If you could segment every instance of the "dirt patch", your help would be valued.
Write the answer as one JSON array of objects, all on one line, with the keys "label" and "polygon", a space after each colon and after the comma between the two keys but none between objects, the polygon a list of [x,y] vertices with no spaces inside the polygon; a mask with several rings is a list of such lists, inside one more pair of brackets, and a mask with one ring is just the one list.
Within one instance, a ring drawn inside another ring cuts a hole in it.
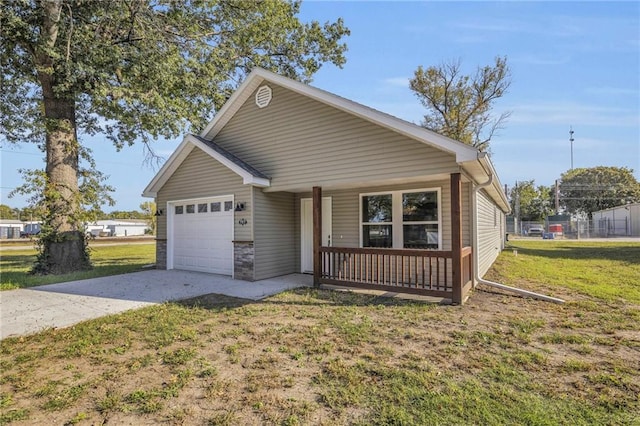
[{"label": "dirt patch", "polygon": [[24,410],[26,418],[14,424],[335,424],[368,423],[385,414],[372,399],[399,375],[399,385],[410,382],[413,374],[422,374],[418,388],[427,388],[436,397],[449,389],[476,383],[478,389],[490,389],[497,383],[523,395],[535,394],[548,403],[564,398],[585,406],[611,405],[612,412],[636,409],[640,384],[640,336],[637,330],[640,307],[623,303],[605,303],[583,296],[561,306],[493,291],[477,290],[465,306],[444,306],[340,292],[303,289],[256,302],[215,295],[145,309],[23,339],[3,340],[0,360],[2,368],[1,391],[4,399],[3,416]]}]

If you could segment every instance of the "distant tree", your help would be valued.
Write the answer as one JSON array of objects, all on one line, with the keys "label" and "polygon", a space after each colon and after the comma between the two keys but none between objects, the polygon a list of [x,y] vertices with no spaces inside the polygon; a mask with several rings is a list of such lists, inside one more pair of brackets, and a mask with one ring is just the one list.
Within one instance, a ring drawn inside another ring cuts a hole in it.
[{"label": "distant tree", "polygon": [[592,212],[629,203],[640,202],[640,183],[635,179],[632,169],[624,167],[606,167],[602,166],[590,168],[578,168],[563,173],[559,187],[559,203],[568,213],[586,215],[590,217]]},{"label": "distant tree", "polygon": [[519,219],[525,221],[543,221],[547,216],[553,212],[553,208],[551,192],[551,188],[541,185],[536,187],[534,179],[528,181],[516,182],[515,186],[510,189],[509,194],[512,211],[519,215]]},{"label": "distant tree", "polygon": [[425,69],[419,66],[410,82],[410,87],[427,110],[422,126],[433,131],[470,145],[484,151],[488,150],[491,138],[511,113],[505,112],[494,118],[492,111],[494,102],[506,93],[511,83],[511,75],[506,58],[496,57],[494,66],[479,67],[473,76],[462,74],[460,61],[453,61]]},{"label": "distant tree", "polygon": [[156,232],[156,224],[157,220],[156,213],[156,203],[152,201],[146,201],[140,204],[140,206],[143,216],[147,223],[151,232],[154,236]]},{"label": "distant tree", "polygon": [[10,0],[0,2],[0,64],[0,135],[9,143],[36,142],[46,154],[46,167],[39,176],[46,213],[40,238],[42,242],[37,271],[43,273],[64,273],[89,267],[83,231],[82,202],[94,203],[94,199],[84,200],[79,181],[82,177],[79,159],[87,152],[78,135],[104,134],[118,150],[139,140],[149,148],[151,141],[160,137],[173,138],[189,130],[202,128],[252,68],[258,66],[307,82],[325,61],[341,66],[345,61],[346,45],[340,41],[349,32],[340,18],[335,23],[299,22],[300,1],[267,0],[208,1],[130,0]]},{"label": "distant tree", "polygon": [[18,219],[19,217],[19,210],[13,208],[7,205],[1,204],[0,205],[0,219]]},{"label": "distant tree", "polygon": [[106,219],[145,219],[145,214],[142,212],[134,210],[128,211],[123,211],[115,210],[106,214]]},{"label": "distant tree", "polygon": [[[103,204],[114,205],[115,201],[111,195],[115,188],[104,183],[107,177],[95,169],[96,163],[88,150],[81,149],[81,156],[84,160],[83,165],[78,168],[78,191],[74,202],[78,204],[78,209],[74,214],[74,220],[78,222],[78,227],[82,228],[86,222],[96,221],[103,215],[101,208]],[[10,198],[18,194],[28,197],[29,207],[25,208],[25,219],[27,214],[35,220],[44,222],[43,227],[43,232],[52,232],[50,222],[57,211],[51,209],[47,202],[47,173],[42,170],[30,170],[20,169],[24,183],[9,193]]]},{"label": "distant tree", "polygon": [[39,208],[36,206],[28,206],[20,209],[20,214],[21,220],[26,221],[42,221],[42,216],[43,218],[44,213],[41,208]]}]

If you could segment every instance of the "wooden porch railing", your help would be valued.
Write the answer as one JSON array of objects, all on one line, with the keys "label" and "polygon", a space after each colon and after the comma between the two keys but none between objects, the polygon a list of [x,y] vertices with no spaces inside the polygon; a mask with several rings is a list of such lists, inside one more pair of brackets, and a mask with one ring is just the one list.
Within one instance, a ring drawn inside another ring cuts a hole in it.
[{"label": "wooden porch railing", "polygon": [[[321,266],[320,283],[345,286],[424,295],[447,298],[452,298],[454,286],[452,268],[453,251],[445,251],[401,249],[365,248],[320,247]],[[461,289],[463,295],[471,288],[472,276],[472,264],[471,247],[463,247],[461,261],[463,271]]]},{"label": "wooden porch railing", "polygon": [[471,247],[467,246],[462,248],[461,254],[462,270],[462,280],[461,284],[462,288],[462,296],[463,300],[471,289],[473,285],[473,272],[472,251]]}]

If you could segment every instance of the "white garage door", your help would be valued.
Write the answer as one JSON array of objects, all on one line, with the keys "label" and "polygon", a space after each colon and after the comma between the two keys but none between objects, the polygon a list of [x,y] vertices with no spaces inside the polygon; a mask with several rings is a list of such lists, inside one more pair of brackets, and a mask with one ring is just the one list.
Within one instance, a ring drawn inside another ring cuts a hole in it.
[{"label": "white garage door", "polygon": [[172,230],[173,268],[228,275],[232,275],[233,255],[233,202],[231,197],[217,198],[175,203],[171,206],[173,223]]}]

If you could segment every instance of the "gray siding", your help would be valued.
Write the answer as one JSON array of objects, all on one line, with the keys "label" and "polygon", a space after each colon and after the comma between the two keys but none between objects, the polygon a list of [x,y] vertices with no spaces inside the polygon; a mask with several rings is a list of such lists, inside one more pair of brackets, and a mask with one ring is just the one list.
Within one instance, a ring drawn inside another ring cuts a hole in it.
[{"label": "gray siding", "polygon": [[458,168],[453,155],[446,153],[342,111],[275,85],[269,84],[273,91],[273,99],[269,106],[261,109],[256,106],[252,95],[215,138],[215,142],[272,178],[272,185],[268,191],[293,191],[310,190],[313,185],[326,186],[352,184],[390,179],[414,179],[435,174],[456,172]]},{"label": "gray siding", "polygon": [[462,200],[462,233],[463,231],[462,242],[463,246],[472,246],[472,236],[471,232],[472,228],[471,223],[472,217],[471,212],[472,208],[471,193],[471,183],[463,183],[462,186],[461,196]]},{"label": "gray siding", "polygon": [[295,197],[293,193],[282,192],[278,193],[264,193],[260,188],[253,188],[255,232],[255,274],[254,279],[258,280],[298,272],[296,265],[299,260],[300,255],[296,248],[294,224],[295,204]]},{"label": "gray siding", "polygon": [[497,257],[503,246],[503,242],[504,214],[491,200],[483,191],[479,191],[477,195],[478,223],[478,249],[479,256],[478,269],[480,277],[484,276]]},{"label": "gray siding", "polygon": [[[323,197],[332,197],[332,245],[338,247],[360,247],[360,223],[359,212],[360,194],[364,193],[428,188],[440,188],[441,195],[442,235],[442,250],[451,250],[451,237],[450,180],[445,180],[388,186],[365,187],[345,190],[323,191]],[[463,244],[470,245],[471,237],[471,227],[469,221],[471,208],[469,184],[464,184],[462,193],[463,229]],[[300,198],[311,198],[312,193],[298,193],[295,199],[295,235],[296,253],[300,253]],[[300,270],[299,254],[296,258],[296,271]]]},{"label": "gray siding", "polygon": [[[242,179],[198,148],[194,149],[165,184],[158,192],[156,199],[158,208],[165,210],[165,214],[158,217],[157,230],[157,239],[167,239],[167,202],[170,201],[226,195],[234,195],[234,202],[245,202],[245,211],[235,213],[234,240],[253,241],[253,225],[251,219],[251,187],[243,184]],[[242,217],[248,221],[247,225],[243,226],[236,225]]]}]

